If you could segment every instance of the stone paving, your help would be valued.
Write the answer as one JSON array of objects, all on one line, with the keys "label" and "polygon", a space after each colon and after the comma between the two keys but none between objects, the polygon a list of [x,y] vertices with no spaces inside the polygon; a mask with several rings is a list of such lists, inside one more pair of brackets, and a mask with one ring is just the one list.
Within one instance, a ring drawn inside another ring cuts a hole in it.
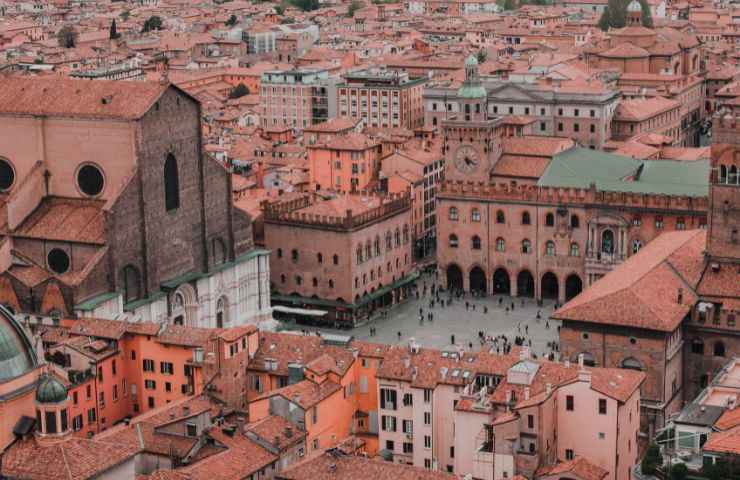
[{"label": "stone paving", "polygon": [[[391,307],[386,315],[375,313],[369,322],[350,330],[340,330],[297,326],[289,328],[353,336],[357,339],[390,344],[407,344],[411,337],[424,347],[443,348],[451,345],[454,335],[454,342],[467,348],[472,341],[473,351],[482,348],[477,333],[482,330],[488,336],[506,335],[512,342],[517,335],[532,341],[531,349],[538,357],[551,351],[547,343],[558,340],[558,321],[548,320],[554,306],[554,301],[545,301],[544,306],[538,306],[532,298],[522,299],[498,295],[474,299],[469,293],[460,299],[453,299],[451,306],[429,308],[432,277],[426,276],[419,279],[417,283],[420,295],[418,300],[414,297],[399,305]],[[423,308],[424,322],[419,322],[419,308]],[[425,280],[428,288],[426,296],[421,296]],[[433,312],[433,321],[427,321],[428,312]],[[514,301],[514,310],[506,311],[505,306],[510,306]],[[445,300],[449,299],[449,294],[445,292],[440,295]],[[371,337],[371,327],[376,329],[375,335]],[[466,310],[465,302],[470,303],[470,308]],[[541,319],[535,318],[539,310]],[[503,303],[499,307],[499,297]]]}]

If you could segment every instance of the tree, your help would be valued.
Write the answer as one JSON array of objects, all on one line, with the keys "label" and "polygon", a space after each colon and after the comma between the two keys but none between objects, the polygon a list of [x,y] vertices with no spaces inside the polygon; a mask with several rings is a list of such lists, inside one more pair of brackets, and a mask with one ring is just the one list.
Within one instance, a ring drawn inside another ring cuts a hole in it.
[{"label": "tree", "polygon": [[240,82],[238,85],[231,89],[229,93],[229,98],[236,99],[249,94],[250,93],[249,89],[245,84]]},{"label": "tree", "polygon": [[232,14],[229,18],[225,23],[226,26],[233,26],[237,24],[238,20],[236,16],[237,15]]},{"label": "tree", "polygon": [[487,58],[487,51],[484,49],[482,49],[477,52],[476,57],[477,60],[479,64],[481,64],[485,62]]},{"label": "tree", "polygon": [[645,456],[642,461],[641,465],[642,473],[646,475],[653,475],[656,471],[658,467],[662,466],[663,460],[660,452],[660,448],[656,443],[651,443],[648,447]]},{"label": "tree", "polygon": [[319,8],[319,0],[291,0],[291,3],[297,8],[303,11],[311,11],[315,10]]},{"label": "tree", "polygon": [[641,22],[642,26],[649,28],[653,28],[653,20],[650,8],[646,0],[639,0],[641,7]]},{"label": "tree", "polygon": [[670,468],[670,480],[685,480],[688,475],[688,469],[684,463],[677,463]]},{"label": "tree", "polygon": [[130,16],[130,11],[126,10],[124,10],[119,16],[124,22],[127,21]]},{"label": "tree", "polygon": [[112,40],[118,39],[120,36],[117,31],[116,21],[114,18],[111,23],[110,28],[109,38]]},{"label": "tree", "polygon": [[57,33],[57,39],[59,47],[68,48],[75,48],[78,36],[78,32],[74,28],[70,26],[63,26]]},{"label": "tree", "polygon": [[353,0],[349,6],[347,15],[349,18],[353,18],[357,10],[361,9],[364,5],[358,0]]},{"label": "tree", "polygon": [[610,16],[608,7],[603,11],[598,23],[598,27],[603,31],[608,31],[610,27]]},{"label": "tree", "polygon": [[151,17],[145,21],[142,30],[143,34],[144,33],[154,30],[162,30],[162,21],[160,17],[155,15]]},{"label": "tree", "polygon": [[274,5],[274,10],[277,15],[282,16],[284,13],[284,7],[281,5],[276,5],[275,7]]}]

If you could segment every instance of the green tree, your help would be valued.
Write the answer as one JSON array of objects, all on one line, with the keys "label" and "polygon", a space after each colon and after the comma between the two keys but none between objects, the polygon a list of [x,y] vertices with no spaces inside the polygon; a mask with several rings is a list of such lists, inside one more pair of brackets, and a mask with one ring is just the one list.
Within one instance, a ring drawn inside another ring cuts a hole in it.
[{"label": "green tree", "polygon": [[648,447],[645,455],[642,461],[641,465],[642,473],[646,475],[653,475],[656,471],[658,467],[662,466],[663,460],[660,452],[660,448],[656,443],[651,443]]},{"label": "green tree", "polygon": [[296,20],[291,17],[288,17],[281,19],[281,24],[294,24]]},{"label": "green tree", "polygon": [[291,3],[297,8],[303,11],[311,11],[315,10],[319,8],[319,0],[291,0]]},{"label": "green tree", "polygon": [[152,16],[145,21],[142,30],[143,34],[144,33],[154,30],[162,30],[162,21],[160,17],[155,15],[156,16]]},{"label": "green tree", "polygon": [[608,31],[610,27],[610,12],[608,7],[603,11],[598,23],[598,27],[603,31]]},{"label": "green tree", "polygon": [[644,27],[651,28],[653,27],[653,20],[649,5],[646,0],[639,0],[641,7],[641,22]]},{"label": "green tree", "polygon": [[277,15],[282,16],[284,13],[284,7],[281,5],[276,5],[275,7],[274,5],[274,10]]},{"label": "green tree", "polygon": [[670,480],[686,480],[688,473],[688,469],[684,463],[677,463],[670,468]]},{"label": "green tree", "polygon": [[75,48],[78,37],[78,33],[73,27],[69,26],[64,26],[58,31],[56,36],[59,46],[63,48]]},{"label": "green tree", "polygon": [[237,24],[238,20],[236,16],[232,14],[229,18],[225,23],[226,26],[233,26]]},{"label": "green tree", "polygon": [[116,21],[117,20],[113,19],[110,26],[109,37],[112,40],[118,39],[120,36],[117,31]]},{"label": "green tree", "polygon": [[481,64],[485,62],[487,58],[487,51],[484,49],[482,49],[477,52],[476,57],[479,64]]},{"label": "green tree", "polygon": [[364,5],[358,0],[353,0],[349,6],[347,15],[349,18],[353,18],[357,10],[361,9]]},{"label": "green tree", "polygon": [[499,3],[499,4],[503,10],[507,11],[512,10],[514,10],[516,7],[514,0],[504,0]]},{"label": "green tree", "polygon": [[234,99],[250,94],[249,88],[243,83],[239,83],[237,86],[233,87],[229,93],[229,98]]},{"label": "green tree", "polygon": [[119,16],[124,22],[127,21],[130,16],[130,11],[126,10],[124,10]]}]

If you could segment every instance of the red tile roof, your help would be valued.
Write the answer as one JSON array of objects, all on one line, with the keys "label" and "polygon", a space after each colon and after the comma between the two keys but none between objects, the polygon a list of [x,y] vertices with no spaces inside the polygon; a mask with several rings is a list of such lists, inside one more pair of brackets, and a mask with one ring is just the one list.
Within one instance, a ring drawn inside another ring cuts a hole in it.
[{"label": "red tile roof", "polygon": [[703,452],[716,453],[723,453],[727,454],[740,455],[740,426],[725,431],[712,433],[703,447]]},{"label": "red tile roof", "polygon": [[582,480],[602,480],[608,476],[609,472],[597,466],[592,464],[585,457],[575,457],[574,459],[566,462],[561,462],[551,466],[538,469],[536,473],[536,477],[557,476],[571,474]]}]

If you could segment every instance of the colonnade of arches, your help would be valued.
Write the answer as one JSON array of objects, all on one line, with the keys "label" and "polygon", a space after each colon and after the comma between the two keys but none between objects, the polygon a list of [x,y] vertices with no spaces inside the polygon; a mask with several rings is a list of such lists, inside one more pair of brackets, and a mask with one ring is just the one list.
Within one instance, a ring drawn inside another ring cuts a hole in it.
[{"label": "colonnade of arches", "polygon": [[537,283],[532,272],[527,269],[523,269],[514,274],[503,267],[497,267],[489,277],[481,266],[475,265],[465,275],[459,265],[452,263],[446,267],[446,288],[452,290],[463,290],[480,293],[506,295],[553,300],[567,301],[573,298],[583,290],[583,283],[581,278],[577,273],[572,273],[566,276],[562,285],[557,275],[550,271],[543,273]]}]

